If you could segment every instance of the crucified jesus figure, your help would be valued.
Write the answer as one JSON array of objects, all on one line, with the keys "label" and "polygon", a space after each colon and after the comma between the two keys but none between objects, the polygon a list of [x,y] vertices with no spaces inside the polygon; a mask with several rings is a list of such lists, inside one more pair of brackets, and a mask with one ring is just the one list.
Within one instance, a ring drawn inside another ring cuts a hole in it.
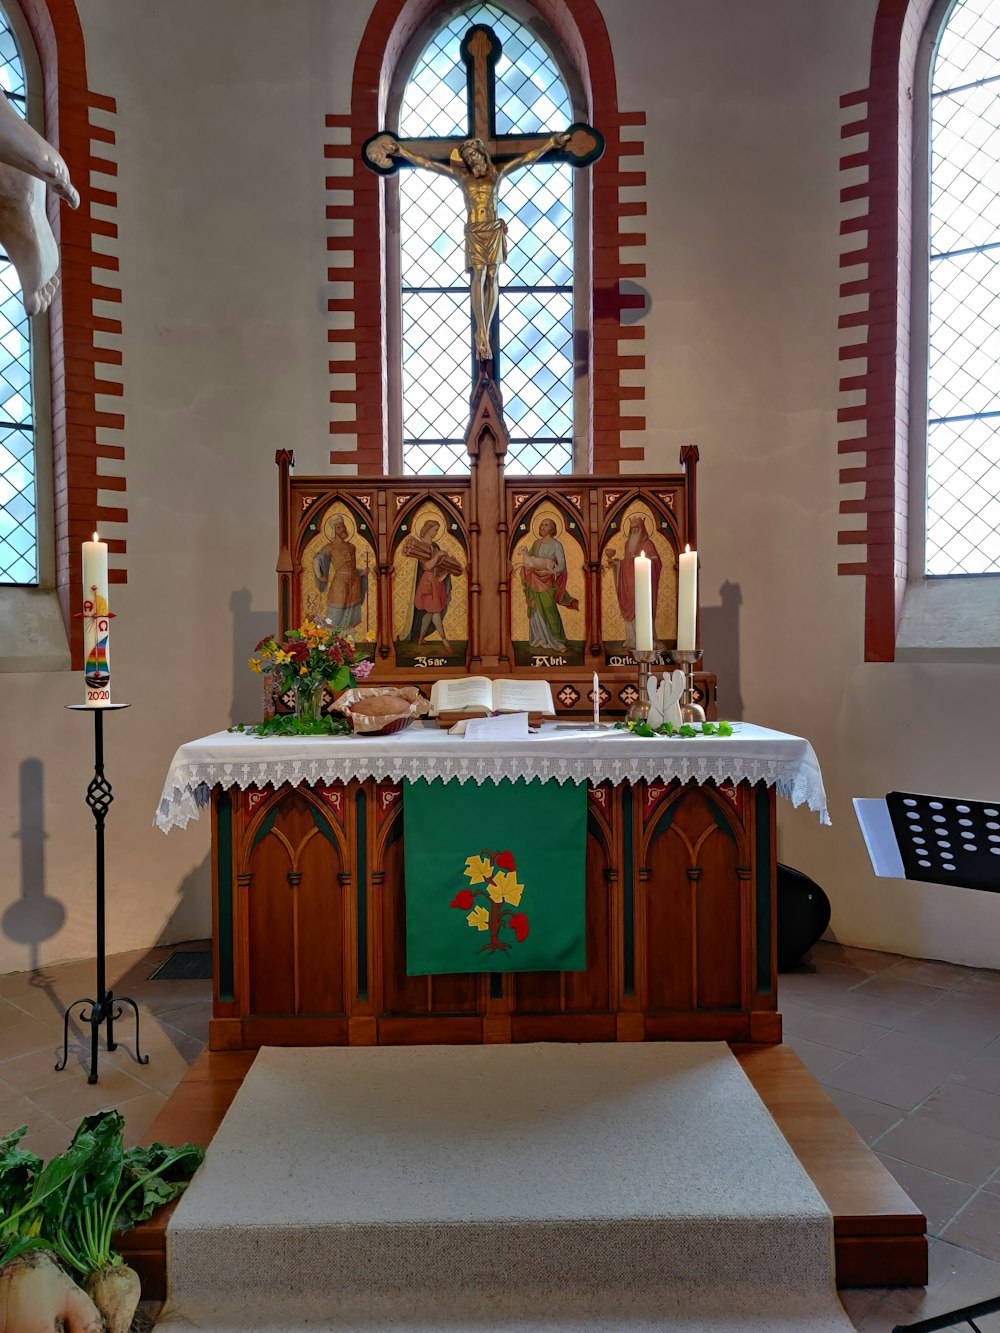
[{"label": "crucified jesus figure", "polygon": [[499,180],[515,171],[534,162],[552,150],[563,148],[571,137],[569,133],[556,133],[530,150],[496,167],[482,140],[471,137],[451,152],[450,162],[440,162],[418,154],[390,135],[385,135],[371,155],[378,162],[377,151],[386,158],[403,157],[414,166],[445,175],[457,183],[462,190],[467,211],[465,231],[465,264],[470,276],[470,292],[476,328],[476,348],[479,361],[488,361],[492,357],[490,329],[499,301],[498,267],[507,257],[507,223],[498,216]]},{"label": "crucified jesus figure", "polygon": [[74,209],[79,205],[79,196],[72,183],[64,160],[9,104],[6,97],[0,94],[0,246],[16,268],[22,289],[22,302],[28,316],[42,313],[49,307],[58,285],[59,252],[46,214],[45,197],[48,186]]}]

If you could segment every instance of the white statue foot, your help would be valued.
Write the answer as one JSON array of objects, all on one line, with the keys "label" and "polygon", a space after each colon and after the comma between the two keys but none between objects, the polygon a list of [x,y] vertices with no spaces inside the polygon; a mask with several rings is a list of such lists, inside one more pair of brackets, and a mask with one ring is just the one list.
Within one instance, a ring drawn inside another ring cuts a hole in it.
[{"label": "white statue foot", "polygon": [[0,161],[38,179],[51,188],[74,209],[79,205],[79,196],[71,181],[68,169],[60,154],[14,111],[5,96],[0,96]]},{"label": "white statue foot", "polygon": [[40,179],[0,163],[0,244],[14,265],[21,283],[23,304],[28,316],[41,314],[49,307],[58,287],[59,253],[45,210],[45,186]]}]

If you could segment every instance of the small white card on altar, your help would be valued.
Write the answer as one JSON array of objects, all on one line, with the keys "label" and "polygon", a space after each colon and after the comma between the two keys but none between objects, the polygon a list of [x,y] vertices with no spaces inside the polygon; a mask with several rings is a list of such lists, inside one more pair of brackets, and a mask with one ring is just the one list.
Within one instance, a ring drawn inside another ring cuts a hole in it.
[{"label": "small white card on altar", "polygon": [[526,739],[529,734],[529,716],[527,712],[500,714],[494,717],[468,719],[465,724],[464,739],[477,741],[496,740],[515,740]]}]

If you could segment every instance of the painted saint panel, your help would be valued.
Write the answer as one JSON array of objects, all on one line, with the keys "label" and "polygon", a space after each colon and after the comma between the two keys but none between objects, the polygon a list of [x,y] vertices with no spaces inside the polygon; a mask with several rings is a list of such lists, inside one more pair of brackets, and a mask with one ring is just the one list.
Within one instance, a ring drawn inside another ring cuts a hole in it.
[{"label": "painted saint panel", "polygon": [[513,533],[511,568],[511,638],[516,666],[542,668],[583,664],[586,638],[586,597],[585,558],[578,521],[550,502],[542,502],[521,518]]},{"label": "painted saint panel", "polygon": [[606,663],[613,666],[633,664],[635,643],[635,559],[640,553],[651,560],[654,636],[655,647],[660,650],[676,645],[677,597],[677,555],[669,536],[669,522],[644,501],[635,500],[613,517],[606,529],[601,559],[602,633]]},{"label": "painted saint panel", "polygon": [[303,549],[301,568],[301,618],[309,617],[344,634],[352,634],[359,643],[366,641],[374,647],[377,637],[377,561],[372,528],[347,505],[335,502],[309,527],[316,532]]},{"label": "painted saint panel", "polygon": [[461,667],[466,662],[468,638],[468,560],[459,523],[441,506],[430,499],[401,521],[393,540],[393,634],[396,665],[404,667]]}]

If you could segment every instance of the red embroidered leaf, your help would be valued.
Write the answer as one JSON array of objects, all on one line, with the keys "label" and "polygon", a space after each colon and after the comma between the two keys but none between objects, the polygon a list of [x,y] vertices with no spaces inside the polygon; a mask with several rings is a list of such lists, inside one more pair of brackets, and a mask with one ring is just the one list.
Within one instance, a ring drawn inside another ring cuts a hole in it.
[{"label": "red embroidered leaf", "polygon": [[509,871],[515,871],[516,867],[514,856],[510,851],[504,851],[497,854],[494,859],[497,867],[502,870]]},{"label": "red embroidered leaf", "polygon": [[511,916],[509,924],[515,935],[518,942],[522,942],[527,936],[529,932],[529,924],[528,919],[523,912],[517,912]]},{"label": "red embroidered leaf", "polygon": [[449,906],[467,910],[473,907],[474,903],[474,898],[471,889],[466,888],[459,891],[455,898],[451,902]]}]

